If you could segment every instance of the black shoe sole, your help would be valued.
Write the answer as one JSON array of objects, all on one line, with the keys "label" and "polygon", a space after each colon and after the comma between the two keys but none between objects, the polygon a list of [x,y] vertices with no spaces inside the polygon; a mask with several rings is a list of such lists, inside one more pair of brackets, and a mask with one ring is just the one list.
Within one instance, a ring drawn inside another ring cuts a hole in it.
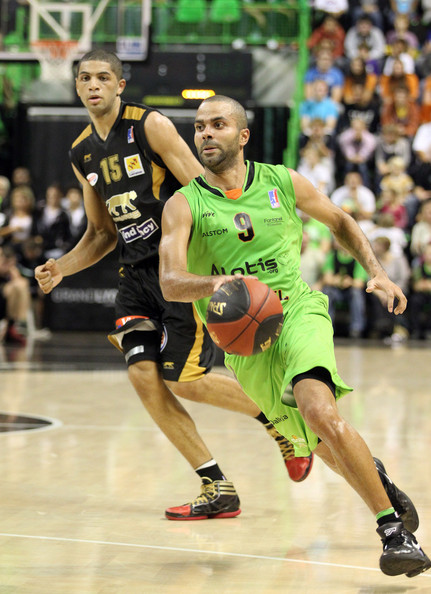
[{"label": "black shoe sole", "polygon": [[393,483],[386,481],[385,476],[389,478],[382,462],[377,458],[373,458],[382,483],[395,510],[399,515],[403,522],[404,526],[409,532],[413,533],[419,528],[419,517],[416,509],[410,498]]},{"label": "black shoe sole", "polygon": [[395,555],[390,558],[386,557],[381,558],[380,563],[380,569],[385,575],[392,576],[400,575],[404,574],[408,577],[414,577],[426,571],[431,568],[431,561],[426,555],[420,559],[406,559],[404,560],[400,559],[399,555]]}]

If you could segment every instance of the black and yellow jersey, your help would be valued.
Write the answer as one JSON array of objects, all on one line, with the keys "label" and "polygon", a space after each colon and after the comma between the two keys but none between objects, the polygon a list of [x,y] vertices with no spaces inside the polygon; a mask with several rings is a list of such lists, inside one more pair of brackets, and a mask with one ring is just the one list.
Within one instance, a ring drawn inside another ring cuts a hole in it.
[{"label": "black and yellow jersey", "polygon": [[92,124],[88,125],[74,142],[70,152],[71,161],[100,196],[104,199],[109,212],[117,228],[120,251],[120,263],[135,264],[157,255],[161,234],[161,217],[164,203],[181,185],[168,170],[160,157],[151,150],[144,131],[144,122],[152,109],[144,105],[122,102],[118,117],[106,140],[101,139]]}]

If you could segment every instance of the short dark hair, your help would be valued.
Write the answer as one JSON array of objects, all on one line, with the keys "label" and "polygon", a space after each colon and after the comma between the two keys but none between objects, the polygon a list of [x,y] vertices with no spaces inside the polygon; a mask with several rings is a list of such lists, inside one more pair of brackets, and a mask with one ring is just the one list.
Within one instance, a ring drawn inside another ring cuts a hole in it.
[{"label": "short dark hair", "polygon": [[232,98],[227,96],[221,95],[212,95],[204,100],[202,103],[219,102],[226,103],[230,105],[235,116],[238,124],[239,129],[244,129],[248,127],[248,123],[247,116],[246,112],[244,108],[239,102]]},{"label": "short dark hair", "polygon": [[110,51],[100,48],[96,48],[88,52],[81,57],[76,68],[76,74],[78,75],[80,70],[81,64],[88,61],[99,61],[106,62],[110,64],[112,70],[116,76],[118,80],[123,79],[123,72],[122,63],[118,57],[114,52]]}]

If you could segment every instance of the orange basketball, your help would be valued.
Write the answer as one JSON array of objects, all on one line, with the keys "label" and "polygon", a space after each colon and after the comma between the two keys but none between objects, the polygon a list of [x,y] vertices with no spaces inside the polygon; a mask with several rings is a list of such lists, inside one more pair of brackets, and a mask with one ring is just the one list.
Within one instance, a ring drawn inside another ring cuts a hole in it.
[{"label": "orange basketball", "polygon": [[228,353],[249,356],[265,351],[276,341],[281,331],[283,320],[283,311],[281,303],[275,292],[259,280],[247,277],[243,279],[237,279],[225,284],[212,296],[207,308],[206,317],[208,331],[215,344]]}]

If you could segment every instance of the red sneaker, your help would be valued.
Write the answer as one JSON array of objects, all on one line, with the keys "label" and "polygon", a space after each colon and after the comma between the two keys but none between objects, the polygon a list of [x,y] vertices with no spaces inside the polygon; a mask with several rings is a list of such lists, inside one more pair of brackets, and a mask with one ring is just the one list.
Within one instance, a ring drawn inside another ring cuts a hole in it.
[{"label": "red sneaker", "polygon": [[312,453],[307,457],[294,457],[290,459],[285,459],[285,465],[288,471],[289,475],[291,479],[296,482],[300,482],[306,479],[310,472],[313,464],[314,458],[314,454]]},{"label": "red sneaker", "polygon": [[215,518],[228,518],[237,516],[241,513],[240,506],[240,501],[232,482],[220,480],[218,481],[212,481],[208,478],[204,477],[202,481],[201,494],[194,501],[181,506],[168,508],[165,512],[166,518],[170,520],[199,520]]},{"label": "red sneaker", "polygon": [[5,339],[6,343],[18,344],[22,346],[25,346],[27,342],[26,336],[17,328],[16,324],[10,324],[7,330]]},{"label": "red sneaker", "polygon": [[306,479],[310,472],[313,464],[314,457],[313,453],[306,457],[296,457],[293,444],[286,438],[280,434],[272,424],[267,424],[265,427],[268,433],[277,443],[280,449],[287,470],[289,474],[290,479],[296,482],[300,482]]}]

